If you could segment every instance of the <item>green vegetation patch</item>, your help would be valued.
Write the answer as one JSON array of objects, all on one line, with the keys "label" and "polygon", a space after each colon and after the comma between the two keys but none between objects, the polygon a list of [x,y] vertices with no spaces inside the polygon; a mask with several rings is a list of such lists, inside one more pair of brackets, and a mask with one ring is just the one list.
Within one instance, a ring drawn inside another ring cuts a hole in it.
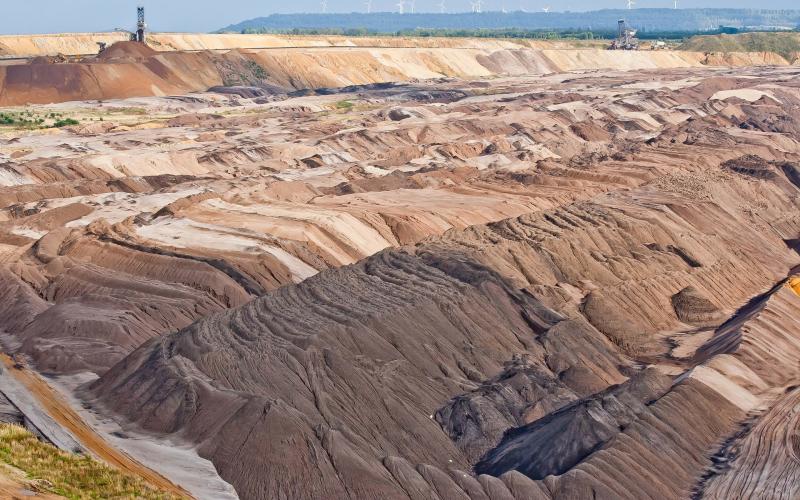
[{"label": "green vegetation patch", "polygon": [[347,111],[351,110],[354,107],[354,103],[348,100],[342,100],[335,103],[335,105],[336,109],[340,110]]},{"label": "green vegetation patch", "polygon": [[12,112],[0,112],[0,126],[11,127],[17,129],[36,129],[57,128],[74,125],[78,125],[80,122],[72,118],[66,117],[59,113],[51,112],[40,113],[29,110]]},{"label": "green vegetation patch", "polygon": [[25,472],[30,479],[36,481],[38,486],[52,493],[76,500],[113,498],[118,499],[172,499],[177,497],[170,494],[159,491],[141,479],[121,472],[89,457],[64,452],[51,445],[42,442],[24,428],[14,425],[0,424],[0,461]]},{"label": "green vegetation patch", "polygon": [[148,111],[144,108],[140,107],[126,107],[118,107],[106,108],[106,110],[109,114],[122,115],[147,115]]},{"label": "green vegetation patch", "polygon": [[67,119],[63,119],[56,121],[53,125],[53,127],[58,128],[60,128],[66,126],[78,125],[80,122],[74,119],[70,118],[65,118]]}]

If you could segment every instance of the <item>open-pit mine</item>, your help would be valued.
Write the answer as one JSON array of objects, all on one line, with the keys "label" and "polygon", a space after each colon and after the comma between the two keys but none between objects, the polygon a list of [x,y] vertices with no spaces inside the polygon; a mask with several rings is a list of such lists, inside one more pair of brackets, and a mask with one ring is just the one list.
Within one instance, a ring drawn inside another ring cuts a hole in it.
[{"label": "open-pit mine", "polygon": [[[610,51],[603,47],[509,40],[150,34],[146,45],[117,34],[0,37],[0,420],[24,425],[42,440],[70,453],[82,453],[145,481],[169,497],[265,499],[794,499],[800,493],[800,277],[800,67],[774,53],[705,53],[674,50]],[[10,475],[0,487],[49,498]]]}]

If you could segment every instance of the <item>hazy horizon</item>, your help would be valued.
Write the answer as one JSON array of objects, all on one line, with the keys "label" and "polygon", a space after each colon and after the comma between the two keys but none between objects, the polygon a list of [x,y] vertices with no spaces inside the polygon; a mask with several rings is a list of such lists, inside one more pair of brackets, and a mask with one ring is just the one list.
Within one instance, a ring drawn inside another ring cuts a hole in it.
[{"label": "hazy horizon", "polygon": [[[289,3],[266,2],[262,0],[229,0],[223,4],[204,0],[117,0],[112,3],[107,0],[40,0],[28,2],[18,2],[5,6],[0,21],[0,34],[16,34],[105,31],[117,28],[131,29],[135,22],[135,6],[142,5],[146,6],[149,28],[154,31],[177,32],[209,32],[243,21],[276,13],[321,13],[321,3],[317,0],[299,0]],[[624,0],[609,1],[575,0],[552,2],[548,0],[483,0],[483,11],[515,10],[538,11],[547,4],[554,11],[582,11],[625,7]],[[796,4],[788,0],[766,0],[755,6],[751,0],[704,0],[706,1],[679,2],[679,7],[692,8],[736,8],[787,9],[796,8]],[[335,13],[364,12],[366,8],[363,0],[327,0],[327,12]],[[396,10],[397,0],[372,0],[372,12],[390,12]],[[470,0],[444,0],[449,12],[465,12],[470,10]],[[672,8],[672,0],[638,0],[637,8]],[[439,11],[439,0],[416,0],[417,13]]]}]

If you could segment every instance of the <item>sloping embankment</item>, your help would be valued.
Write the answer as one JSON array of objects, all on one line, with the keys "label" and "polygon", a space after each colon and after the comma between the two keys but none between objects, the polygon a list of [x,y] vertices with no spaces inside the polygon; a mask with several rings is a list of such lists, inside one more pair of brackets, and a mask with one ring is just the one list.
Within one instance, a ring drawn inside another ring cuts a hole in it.
[{"label": "sloping embankment", "polygon": [[0,66],[0,105],[9,106],[52,103],[79,100],[90,100],[176,94],[204,90],[223,83],[220,73],[207,53],[170,53],[151,57],[132,59],[94,60],[90,62],[61,64],[49,63],[30,63]]},{"label": "sloping embankment", "polygon": [[752,33],[726,34],[711,36],[694,36],[680,47],[683,50],[697,51],[709,53],[758,53],[767,52],[777,54],[794,64],[800,61],[800,34],[793,32],[756,32]]},{"label": "sloping embankment", "polygon": [[[427,37],[423,38],[405,37],[355,37],[333,36],[300,36],[257,34],[212,34],[190,33],[150,33],[148,39],[151,47],[160,51],[217,50],[301,47],[398,47],[508,49],[521,48],[568,48],[589,42],[566,42],[550,41]],[[99,41],[108,44],[129,40],[126,33],[82,33],[27,35],[0,35],[0,57],[28,57],[64,55],[85,55],[97,53]]]},{"label": "sloping embankment", "polygon": [[306,88],[332,87],[423,78],[453,77],[472,78],[506,75],[539,74],[577,70],[614,69],[624,70],[693,67],[707,64],[724,65],[787,64],[785,60],[773,54],[752,54],[738,58],[731,55],[711,60],[708,55],[692,52],[613,52],[600,49],[564,49],[498,48],[497,44],[510,42],[489,41],[484,48],[403,48],[329,47],[232,50],[225,52],[177,52],[139,51],[129,42],[113,46],[106,55],[73,63],[35,62],[0,66],[0,104],[5,106],[177,94],[206,90],[216,85],[272,85],[291,90]]}]

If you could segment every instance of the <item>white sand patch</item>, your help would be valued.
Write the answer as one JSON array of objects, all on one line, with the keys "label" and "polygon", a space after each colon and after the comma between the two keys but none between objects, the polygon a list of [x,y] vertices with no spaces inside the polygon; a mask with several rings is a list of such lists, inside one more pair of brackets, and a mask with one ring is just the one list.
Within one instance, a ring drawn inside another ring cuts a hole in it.
[{"label": "white sand patch", "polygon": [[373,176],[378,177],[382,177],[389,174],[392,170],[387,170],[377,167],[369,165],[365,165],[361,168],[363,168],[365,172]]},{"label": "white sand patch", "polygon": [[181,219],[163,219],[137,229],[138,234],[148,239],[157,241],[178,248],[201,248],[220,251],[228,251],[246,253],[258,253],[267,252],[275,257],[288,268],[295,282],[299,282],[318,273],[318,271],[293,255],[280,248],[267,244],[256,234],[227,226],[208,224],[183,218]]},{"label": "white sand patch", "polygon": [[529,159],[527,160],[529,163],[534,162],[540,160],[551,158],[560,158],[560,156],[555,153],[542,144],[530,144],[523,146],[523,149],[529,153]]},{"label": "white sand patch", "polygon": [[25,227],[13,227],[10,232],[19,236],[23,236],[37,240],[41,238],[47,234],[47,231],[36,230],[31,228]]},{"label": "white sand patch", "polygon": [[590,103],[583,101],[573,101],[569,102],[551,105],[547,107],[547,111],[559,111],[561,110],[569,112],[575,121],[581,121],[595,119],[599,119],[603,117],[603,113],[594,108]]},{"label": "white sand patch", "polygon": [[689,377],[703,384],[712,389],[733,404],[746,412],[751,410],[760,404],[759,398],[754,395],[749,391],[713,368],[701,365],[696,367],[690,372]]},{"label": "white sand patch", "polygon": [[[217,199],[204,201],[205,205],[210,206],[225,212],[235,212],[251,214],[256,218],[259,216],[271,218],[299,221],[322,228],[337,235],[337,238],[362,252],[366,255],[371,255],[391,246],[391,242],[386,241],[380,233],[351,214],[343,212],[338,212],[306,205],[302,206],[279,203],[242,206],[233,204]],[[322,248],[329,248],[324,243]]]},{"label": "white sand patch", "polygon": [[746,101],[753,102],[764,96],[766,96],[778,102],[781,102],[770,93],[759,89],[746,88],[744,89],[723,90],[717,92],[711,96],[711,100],[724,100],[735,97]]},{"label": "white sand patch", "polygon": [[701,346],[705,344],[714,334],[713,328],[705,331],[696,333],[683,333],[674,336],[670,339],[678,344],[671,352],[672,356],[677,358],[686,359],[691,358]]},{"label": "white sand patch", "polygon": [[33,182],[25,176],[21,175],[14,171],[7,168],[0,168],[0,186],[16,186],[20,185],[33,184]]},{"label": "white sand patch", "polygon": [[545,201],[533,200],[525,196],[515,196],[509,193],[496,193],[480,189],[469,189],[462,186],[454,189],[400,189],[391,191],[358,193],[333,197],[324,196],[313,199],[313,203],[318,206],[324,206],[339,210],[347,210],[356,213],[377,213],[396,217],[401,220],[407,220],[429,234],[440,234],[454,227],[461,228],[516,216],[539,208],[552,206]]},{"label": "white sand patch", "polygon": [[716,370],[740,386],[745,388],[751,392],[760,393],[768,390],[769,386],[759,375],[737,358],[729,354],[722,354],[716,356],[707,362],[707,366]]},{"label": "white sand patch", "polygon": [[318,273],[318,271],[301,260],[282,249],[277,247],[263,246],[264,251],[269,252],[288,268],[292,275],[295,282],[300,282]]},{"label": "white sand patch", "polygon": [[273,174],[276,178],[286,181],[303,181],[317,187],[331,187],[350,180],[340,172],[337,172],[337,168],[327,166],[311,169],[289,169]]},{"label": "white sand patch", "polygon": [[466,161],[467,165],[473,166],[479,170],[485,170],[491,167],[500,167],[505,166],[511,163],[511,161],[506,155],[500,154],[491,154],[489,155],[483,155],[470,158]]},{"label": "white sand patch", "polygon": [[643,90],[653,90],[662,89],[677,90],[697,85],[698,80],[694,79],[680,79],[682,80],[664,81],[644,81],[621,85],[619,88]]},{"label": "white sand patch", "polygon": [[[145,153],[121,155],[117,153],[112,155],[97,155],[86,159],[89,165],[102,169],[114,177],[131,176],[151,176],[167,174],[178,175],[200,175],[208,173],[208,169],[198,163],[196,151],[149,151]],[[174,144],[170,147],[177,148],[181,146]]]},{"label": "white sand patch", "polygon": [[102,218],[113,224],[144,212],[154,212],[181,198],[202,192],[201,188],[193,188],[175,192],[150,194],[120,193],[110,193],[94,196],[82,196],[48,201],[48,208],[55,208],[73,203],[84,203],[96,208],[93,212],[81,218],[68,223],[66,227],[82,227]]},{"label": "white sand patch", "polygon": [[657,115],[661,117],[667,122],[674,125],[684,122],[693,116],[687,113],[679,112],[662,112]]}]

